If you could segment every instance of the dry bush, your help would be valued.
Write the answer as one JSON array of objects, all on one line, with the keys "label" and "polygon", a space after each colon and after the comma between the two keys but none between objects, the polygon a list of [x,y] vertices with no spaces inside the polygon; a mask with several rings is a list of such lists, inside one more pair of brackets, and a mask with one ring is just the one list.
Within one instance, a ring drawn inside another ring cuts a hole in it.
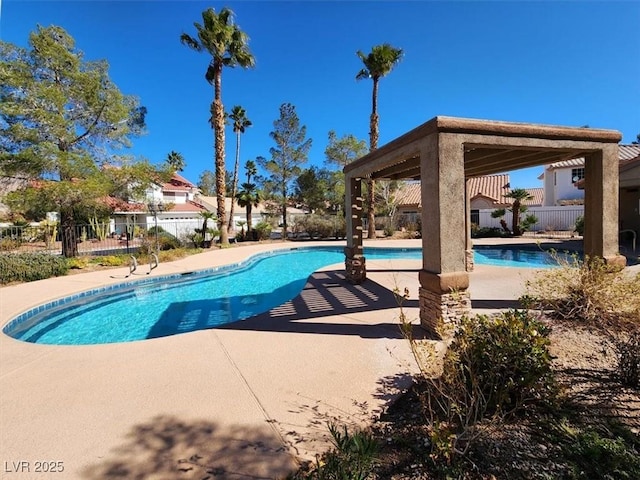
[{"label": "dry bush", "polygon": [[626,273],[622,267],[606,264],[604,260],[598,257],[586,257],[583,261],[574,256],[569,260],[557,259],[561,267],[546,270],[534,279],[527,282],[526,287],[527,296],[523,298],[528,307],[536,308],[546,311],[551,317],[592,323],[597,326],[614,325],[618,327],[624,324],[640,325],[640,274],[633,277]]}]

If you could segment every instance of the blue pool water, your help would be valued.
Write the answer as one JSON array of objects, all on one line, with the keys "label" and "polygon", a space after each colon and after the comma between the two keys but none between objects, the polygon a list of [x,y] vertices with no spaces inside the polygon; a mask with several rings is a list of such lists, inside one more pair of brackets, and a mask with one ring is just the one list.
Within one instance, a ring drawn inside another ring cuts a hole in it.
[{"label": "blue pool water", "polygon": [[[211,328],[247,318],[270,310],[290,300],[299,294],[311,274],[324,266],[345,262],[342,248],[310,247],[273,252],[257,255],[240,264],[184,274],[138,280],[86,292],[40,306],[19,316],[8,323],[3,332],[22,341],[43,344],[71,345],[114,343],[148,339]],[[479,264],[494,264],[508,266],[548,267],[552,261],[543,251],[484,249],[475,250],[475,262]],[[366,250],[365,255],[369,261],[377,259],[422,259],[421,249],[395,249],[375,248]]]}]

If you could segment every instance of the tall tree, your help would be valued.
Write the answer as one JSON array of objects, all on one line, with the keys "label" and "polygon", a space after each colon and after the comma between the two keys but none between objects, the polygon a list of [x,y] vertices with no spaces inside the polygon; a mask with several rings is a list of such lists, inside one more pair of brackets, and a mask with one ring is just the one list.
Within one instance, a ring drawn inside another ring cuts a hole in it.
[{"label": "tall tree", "polygon": [[[99,199],[112,192],[118,180],[124,178],[131,162],[124,157],[116,155],[121,148],[130,146],[132,138],[143,133],[146,110],[135,97],[122,94],[108,76],[108,65],[106,61],[87,61],[76,47],[74,39],[62,28],[57,26],[39,27],[29,35],[29,50],[4,42],[0,42],[0,168],[5,176],[18,174],[24,178],[38,180],[35,187],[28,187],[23,194],[37,203],[59,211],[61,220],[62,253],[66,258],[77,255],[76,221],[83,213],[97,205]],[[102,168],[110,164],[120,166],[120,170]]]},{"label": "tall tree", "polygon": [[325,169],[320,169],[313,166],[309,168],[302,170],[300,174],[294,181],[294,193],[296,201],[308,209],[310,213],[324,212],[327,208],[327,204],[330,190],[330,183],[332,179],[332,172]]},{"label": "tall tree", "polygon": [[367,153],[367,146],[364,140],[357,139],[354,135],[350,134],[344,135],[338,139],[336,132],[332,130],[328,134],[328,144],[325,150],[325,162],[338,167],[342,170],[346,165],[363,156]]},{"label": "tall tree", "polygon": [[[234,106],[228,117],[233,121],[233,130],[236,135],[236,151],[232,182],[231,195],[232,200],[236,198],[238,179],[239,162],[240,154],[240,138],[247,128],[251,126],[252,122],[247,118],[245,109],[240,106]],[[229,232],[231,230],[234,224],[233,219],[235,202],[233,200],[231,203],[228,227]]]},{"label": "tall tree", "polygon": [[291,182],[299,175],[301,170],[300,166],[307,161],[308,153],[311,147],[312,139],[306,139],[306,126],[301,126],[294,106],[289,103],[285,103],[280,106],[280,116],[274,123],[274,130],[269,134],[277,146],[270,149],[271,159],[269,160],[259,156],[258,162],[270,175],[269,179],[275,186],[276,190],[275,194],[280,206],[283,219],[283,239],[287,234],[287,204],[289,200],[289,193]]},{"label": "tall tree", "polygon": [[214,172],[209,170],[205,170],[200,174],[197,186],[201,190],[202,195],[207,196],[211,196],[215,195],[215,182],[216,180]]},{"label": "tall tree", "polygon": [[336,132],[332,130],[328,134],[328,144],[325,150],[325,163],[331,165],[338,166],[340,170],[333,173],[329,181],[329,188],[327,192],[327,200],[330,202],[329,209],[336,213],[342,211],[344,203],[345,187],[343,168],[348,164],[361,157],[367,153],[367,146],[365,141],[358,139],[352,134],[347,134],[338,138]]},{"label": "tall tree", "polygon": [[[390,73],[401,59],[403,54],[402,50],[387,43],[374,46],[369,54],[365,55],[362,51],[357,51],[357,55],[364,64],[364,68],[360,70],[355,78],[359,80],[371,78],[373,82],[372,99],[372,112],[370,116],[370,151],[377,149],[379,136],[379,119],[377,106],[378,86],[380,79]],[[368,186],[367,202],[368,206],[368,234],[369,238],[375,238],[375,185],[373,179],[368,179]]]},{"label": "tall tree", "polygon": [[180,172],[183,171],[186,164],[184,157],[180,153],[175,151],[172,151],[167,155],[166,162],[171,169],[176,172]]},{"label": "tall tree", "polygon": [[232,67],[250,68],[254,66],[255,60],[248,47],[248,36],[233,22],[233,13],[228,7],[223,7],[217,15],[213,7],[202,12],[203,24],[194,22],[198,37],[193,37],[185,33],[181,34],[180,41],[184,44],[198,52],[207,51],[211,57],[205,76],[206,80],[214,86],[214,100],[211,106],[211,122],[214,133],[215,165],[218,226],[222,245],[228,245],[228,232],[226,227],[227,221],[225,207],[225,196],[226,192],[225,183],[225,116],[221,93],[222,87],[222,73],[223,67]]}]

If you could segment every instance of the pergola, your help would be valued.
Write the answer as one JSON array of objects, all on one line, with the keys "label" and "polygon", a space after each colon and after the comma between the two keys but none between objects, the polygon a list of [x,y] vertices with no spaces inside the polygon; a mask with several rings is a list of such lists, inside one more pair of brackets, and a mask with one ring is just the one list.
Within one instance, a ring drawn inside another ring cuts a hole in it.
[{"label": "pergola", "polygon": [[618,254],[618,143],[622,137],[619,131],[522,123],[504,122],[438,116],[343,168],[346,179],[347,245],[345,252],[346,277],[351,283],[360,283],[366,279],[366,262],[363,252],[362,206],[361,183],[364,178],[421,180],[423,265],[419,274],[420,290],[419,296],[421,325],[433,332],[438,322],[456,322],[470,311],[469,272],[473,268],[469,200],[466,190],[467,178],[556,162],[579,157],[585,157],[585,219],[584,250],[586,254],[603,257],[607,262],[624,264],[625,258]]}]

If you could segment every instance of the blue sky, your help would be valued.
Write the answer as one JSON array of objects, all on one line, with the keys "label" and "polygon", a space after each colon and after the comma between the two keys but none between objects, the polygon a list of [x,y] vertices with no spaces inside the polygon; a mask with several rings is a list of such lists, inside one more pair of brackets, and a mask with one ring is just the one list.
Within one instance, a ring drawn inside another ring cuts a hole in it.
[{"label": "blue sky", "polygon": [[[207,122],[213,90],[204,77],[209,58],[182,45],[178,39],[183,32],[195,35],[194,21],[200,22],[203,9],[229,7],[236,13],[236,22],[250,36],[250,47],[256,58],[256,69],[226,69],[223,74],[223,101],[227,110],[241,104],[254,124],[241,139],[241,163],[267,154],[274,145],[269,135],[283,102],[293,103],[313,142],[307,166],[323,166],[328,131],[332,129],[340,135],[351,133],[368,142],[368,125],[371,106],[371,80],[354,80],[362,65],[354,52],[387,42],[404,50],[404,59],[389,76],[381,80],[379,96],[380,146],[437,115],[616,129],[623,133],[623,143],[633,142],[640,130],[640,2],[524,1],[459,2],[447,1],[306,2],[245,1],[224,3],[189,1],[56,1],[0,0],[0,38],[26,47],[29,32],[37,26],[61,25],[73,36],[88,60],[107,59],[111,77],[123,93],[136,95],[148,109],[148,134],[136,140],[132,152],[159,164],[172,149],[183,154],[188,165],[182,174],[195,183],[203,169],[213,170],[213,134]],[[536,178],[542,167],[511,172],[512,187],[542,186]],[[236,139],[230,127],[227,131],[227,169],[232,169]]]}]

